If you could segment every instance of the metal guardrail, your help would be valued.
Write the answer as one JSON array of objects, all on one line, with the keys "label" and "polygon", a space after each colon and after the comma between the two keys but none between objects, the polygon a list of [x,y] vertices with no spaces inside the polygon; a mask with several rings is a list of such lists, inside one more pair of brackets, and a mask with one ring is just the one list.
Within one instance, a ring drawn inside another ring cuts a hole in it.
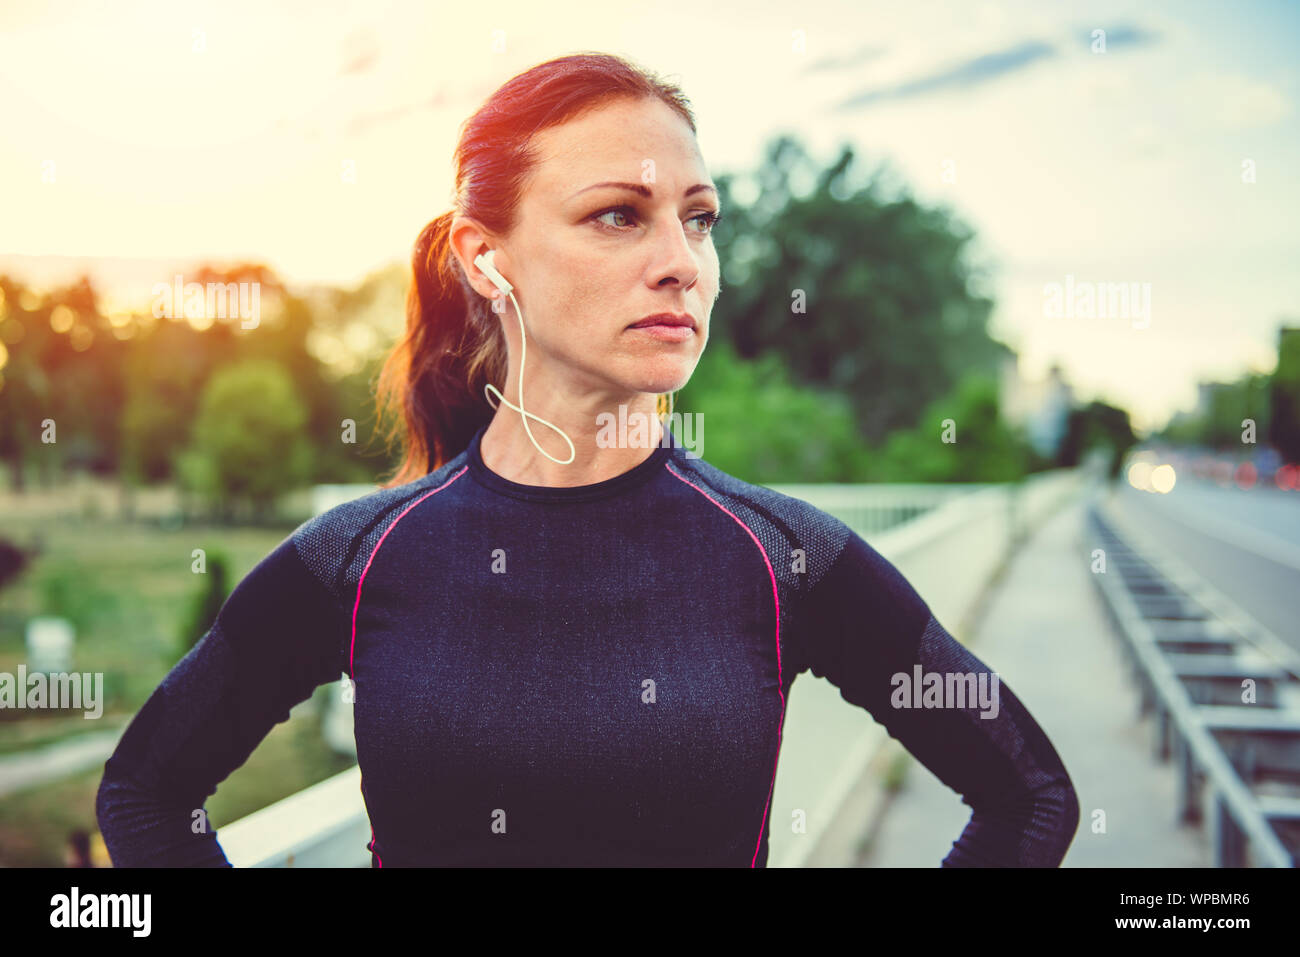
[{"label": "metal guardrail", "polygon": [[[1180,778],[1179,818],[1187,823],[1201,822],[1208,783],[1214,862],[1219,867],[1263,866],[1295,867],[1300,853],[1300,656],[1192,572],[1172,559],[1136,546],[1136,537],[1093,500],[1088,509],[1088,530],[1104,554],[1104,571],[1094,575],[1141,693],[1140,715],[1155,711],[1157,732],[1156,753],[1162,762],[1175,757]],[[1243,704],[1243,687],[1253,682],[1254,703]]]}]

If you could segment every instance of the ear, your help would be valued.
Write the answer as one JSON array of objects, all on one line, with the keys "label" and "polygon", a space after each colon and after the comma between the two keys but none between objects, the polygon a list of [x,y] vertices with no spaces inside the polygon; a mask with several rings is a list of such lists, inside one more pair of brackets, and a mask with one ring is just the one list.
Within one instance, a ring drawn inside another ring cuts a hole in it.
[{"label": "ear", "polygon": [[501,294],[497,287],[474,262],[476,257],[493,249],[498,249],[493,263],[503,276],[509,277],[508,268],[503,268],[503,263],[508,261],[505,253],[495,243],[495,238],[475,220],[469,217],[456,215],[449,226],[449,250],[458,260],[473,288],[481,295],[490,300]]}]

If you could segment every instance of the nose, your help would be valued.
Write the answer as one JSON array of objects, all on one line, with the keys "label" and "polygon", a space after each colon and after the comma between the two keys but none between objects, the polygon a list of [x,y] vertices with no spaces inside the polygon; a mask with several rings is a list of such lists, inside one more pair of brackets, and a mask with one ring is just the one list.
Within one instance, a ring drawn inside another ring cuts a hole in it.
[{"label": "nose", "polygon": [[692,288],[697,281],[700,273],[700,266],[697,251],[693,249],[682,224],[672,212],[664,217],[665,226],[657,230],[654,265],[649,279],[656,288],[676,280],[684,290]]}]

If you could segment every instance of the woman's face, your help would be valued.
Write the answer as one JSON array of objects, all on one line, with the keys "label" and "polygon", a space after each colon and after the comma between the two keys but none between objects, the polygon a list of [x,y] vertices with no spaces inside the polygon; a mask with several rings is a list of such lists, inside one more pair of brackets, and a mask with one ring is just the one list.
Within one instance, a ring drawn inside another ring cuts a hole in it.
[{"label": "woman's face", "polygon": [[[563,380],[574,390],[590,394],[595,402],[628,392],[661,393],[682,388],[690,377],[707,342],[710,313],[719,290],[719,265],[711,234],[712,217],[720,212],[718,197],[688,124],[658,99],[619,100],[538,134],[532,142],[539,161],[524,189],[515,230],[497,245],[495,266],[514,286],[527,330],[527,377],[555,386]],[[679,340],[628,327],[647,316],[664,312],[690,315],[694,331]],[[513,355],[519,346],[518,321],[512,305],[502,316]],[[489,297],[495,289],[476,268],[469,269],[476,288]],[[470,263],[482,248],[467,242]]]}]

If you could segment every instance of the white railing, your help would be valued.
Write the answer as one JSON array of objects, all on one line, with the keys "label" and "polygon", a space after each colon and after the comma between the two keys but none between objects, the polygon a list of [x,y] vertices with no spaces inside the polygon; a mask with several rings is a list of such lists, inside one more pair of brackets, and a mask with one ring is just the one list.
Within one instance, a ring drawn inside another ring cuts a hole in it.
[{"label": "white railing", "polygon": [[251,814],[218,830],[217,837],[231,864],[236,867],[336,867],[369,866],[371,854],[365,849],[370,837],[370,826],[360,789],[361,777],[359,765],[344,771]]},{"label": "white railing", "polygon": [[[1083,492],[1099,475],[1102,462],[1094,457],[1085,467],[1040,473],[1018,483],[994,485],[774,485],[773,489],[802,499],[846,522],[899,569],[950,631],[958,631],[990,579],[1026,532],[1054,509]],[[807,672],[798,678],[799,693],[790,695],[771,810],[770,867],[841,863],[851,848],[822,847],[824,836],[836,829],[852,791],[888,734],[860,709],[847,704],[832,684]],[[234,866],[369,866],[370,825],[360,790],[360,770],[354,767],[218,830],[219,841]],[[329,486],[318,489],[312,500],[318,512],[374,490],[374,486]],[[805,812],[808,825],[805,833],[793,833],[788,825],[796,808]],[[344,700],[336,689],[331,701]]]}]

